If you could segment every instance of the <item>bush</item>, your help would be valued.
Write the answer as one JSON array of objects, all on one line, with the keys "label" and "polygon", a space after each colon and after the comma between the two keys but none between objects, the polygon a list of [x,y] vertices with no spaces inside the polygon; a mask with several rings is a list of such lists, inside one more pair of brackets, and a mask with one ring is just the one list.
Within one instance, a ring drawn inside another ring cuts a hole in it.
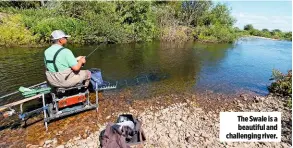
[{"label": "bush", "polygon": [[191,39],[192,37],[191,35],[192,29],[188,27],[180,26],[173,26],[175,27],[169,26],[171,27],[164,27],[161,31],[161,33],[160,40],[164,41],[185,42]]},{"label": "bush", "polygon": [[274,69],[272,73],[272,78],[270,79],[274,81],[272,83],[268,88],[271,93],[273,93],[282,96],[288,96],[292,97],[292,70],[288,71],[288,74],[283,74],[279,71]]},{"label": "bush", "polygon": [[50,41],[50,35],[52,31],[57,30],[62,30],[68,34],[72,35],[74,37],[71,39],[73,42],[74,43],[80,43],[83,41],[83,37],[81,33],[82,31],[83,26],[86,26],[86,23],[72,18],[55,17],[53,18],[46,18],[39,21],[33,26],[32,26],[30,30],[38,37],[39,41],[47,43],[51,42]]},{"label": "bush", "polygon": [[[163,2],[141,1],[126,1],[104,2],[93,2],[48,1],[45,5],[40,7],[41,2],[21,2],[17,4],[8,2],[0,3],[0,12],[7,14],[18,16],[18,22],[6,22],[7,20],[3,20],[2,30],[12,29],[3,36],[11,36],[12,33],[17,34],[14,38],[19,38],[16,30],[21,28],[14,27],[20,25],[27,33],[20,39],[22,44],[28,44],[37,43],[41,45],[45,45],[50,42],[50,35],[53,30],[59,29],[64,31],[72,36],[71,41],[79,44],[118,43],[147,41],[151,41],[157,38],[170,41],[186,41],[194,37],[200,41],[223,42],[232,42],[238,34],[232,28],[234,20],[230,15],[230,11],[226,5],[222,4],[218,4],[214,7],[211,2]],[[192,12],[185,15],[188,10],[183,7],[186,3]],[[6,28],[3,24],[14,23],[12,28]],[[1,44],[8,45],[15,42],[3,41]],[[182,24],[189,24],[184,26]]]},{"label": "bush", "polygon": [[278,29],[273,29],[275,30],[270,31],[267,29],[257,30],[259,29],[254,29],[252,25],[250,24],[249,24],[244,27],[244,31],[250,35],[263,37],[276,39],[281,40],[285,40],[292,41],[292,32],[282,32],[282,31]]},{"label": "bush", "polygon": [[30,44],[30,45],[34,45],[36,40],[36,36],[34,36],[32,32],[26,29],[25,25],[21,20],[21,15],[10,15],[6,16],[1,19],[0,30],[1,35],[0,36],[0,45],[3,46],[20,46]]},{"label": "bush", "polygon": [[233,28],[228,27],[220,25],[210,25],[212,26],[208,26],[196,27],[193,32],[193,36],[196,38],[194,39],[205,42],[227,42],[231,43],[232,42],[236,39],[237,39],[237,34],[234,30]]},{"label": "bush", "polygon": [[292,99],[288,99],[287,103],[287,107],[292,108]]},{"label": "bush", "polygon": [[124,27],[127,34],[129,40],[137,42],[140,41],[150,41],[154,39],[156,35],[156,18],[151,6],[152,2],[147,1],[133,2],[126,1],[124,2],[117,2],[117,14],[118,14],[121,21],[122,26]]},{"label": "bush", "polygon": [[121,24],[115,20],[115,16],[113,16],[109,17],[109,15],[103,14],[96,14],[92,12],[88,12],[88,13],[84,15],[87,20],[91,20],[87,26],[87,30],[83,30],[84,36],[85,36],[84,40],[88,43],[119,43],[128,42],[127,33]]}]

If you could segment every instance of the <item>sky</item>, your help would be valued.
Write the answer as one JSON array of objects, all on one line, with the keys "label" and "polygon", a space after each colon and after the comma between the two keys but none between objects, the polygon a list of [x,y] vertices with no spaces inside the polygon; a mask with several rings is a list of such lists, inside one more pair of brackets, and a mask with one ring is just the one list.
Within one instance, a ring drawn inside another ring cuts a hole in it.
[{"label": "sky", "polygon": [[283,31],[292,31],[292,2],[288,0],[286,1],[263,1],[265,0],[259,1],[243,1],[235,0],[233,1],[216,1],[219,2],[224,3],[228,5],[232,10],[231,11],[232,16],[236,18],[238,20],[237,21],[234,26],[239,27],[241,30],[247,24],[251,24],[257,29],[263,29],[265,28],[271,30],[275,29],[279,29]]}]

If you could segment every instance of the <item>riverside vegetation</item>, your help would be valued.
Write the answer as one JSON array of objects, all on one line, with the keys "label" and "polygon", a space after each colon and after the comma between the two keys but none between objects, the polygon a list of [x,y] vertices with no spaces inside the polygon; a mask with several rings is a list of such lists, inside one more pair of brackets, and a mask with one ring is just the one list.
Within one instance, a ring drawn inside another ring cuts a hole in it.
[{"label": "riverside vegetation", "polygon": [[259,30],[254,28],[252,24],[249,24],[244,26],[244,30],[243,31],[239,31],[246,35],[260,36],[261,37],[277,39],[286,40],[292,41],[292,32],[282,32],[281,30],[277,29],[271,30],[271,31],[267,29],[265,29]]},{"label": "riverside vegetation", "polygon": [[272,82],[270,86],[268,88],[270,92],[275,94],[276,95],[283,97],[288,97],[287,102],[287,106],[290,108],[292,108],[292,70],[289,70],[287,74],[284,74],[279,71],[274,69],[272,73],[272,77],[271,80],[275,81],[273,82]]},{"label": "riverside vegetation", "polygon": [[157,40],[183,42],[190,40],[194,40],[204,42],[232,42],[242,36],[249,35],[260,36],[270,38],[292,40],[292,32],[282,32],[278,29],[270,31],[267,28],[260,31],[256,29],[250,24],[245,26],[243,30],[232,26],[237,20],[231,16],[230,9],[225,4],[208,1],[187,1],[157,2],[153,1],[101,2],[88,2],[49,1],[43,2],[25,1],[4,1],[0,3],[0,46],[44,46],[50,43],[50,34],[53,30],[60,29],[73,36],[70,41],[74,44],[80,44],[121,43],[147,41]]},{"label": "riverside vegetation", "polygon": [[76,2],[56,1],[36,2],[6,1],[0,3],[0,46],[43,46],[50,43],[50,34],[53,30],[60,29],[73,36],[70,41],[74,44],[89,44],[112,43],[121,43],[147,41],[157,40],[182,42],[189,40],[194,40],[206,42],[232,42],[238,38],[240,33],[233,26],[236,20],[230,15],[230,10],[225,4],[208,1],[177,1],[169,2],[141,1],[130,1],[124,2],[120,1],[110,2],[101,2],[97,1],[93,2]]}]

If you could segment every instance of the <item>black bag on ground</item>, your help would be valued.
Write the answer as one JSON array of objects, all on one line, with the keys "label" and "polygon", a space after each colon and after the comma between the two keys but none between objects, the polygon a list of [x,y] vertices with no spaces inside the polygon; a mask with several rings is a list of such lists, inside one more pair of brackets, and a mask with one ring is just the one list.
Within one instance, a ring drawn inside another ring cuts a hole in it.
[{"label": "black bag on ground", "polygon": [[[123,114],[119,116],[116,123],[115,124],[111,123],[113,124],[110,123],[112,131],[109,135],[109,129],[108,128],[108,133],[106,134],[105,135],[105,130],[102,131],[99,138],[101,146],[102,147],[112,147],[108,145],[113,145],[113,143],[109,143],[110,141],[114,141],[112,140],[116,138],[114,137],[108,137],[111,136],[115,136],[115,134],[119,134],[125,138],[126,139],[120,142],[122,143],[126,143],[127,147],[137,145],[142,145],[143,143],[146,139],[145,135],[141,127],[142,123],[142,122],[137,119],[136,119],[130,114]],[[132,129],[126,126],[125,126],[121,128],[122,132],[118,130],[119,128],[119,123],[125,122],[126,121],[132,121],[134,125],[134,128]],[[108,127],[109,128],[109,125],[108,125],[106,129],[106,131]],[[106,145],[101,145],[104,143]],[[116,136],[120,137],[117,135],[116,135]]]},{"label": "black bag on ground", "polygon": [[136,119],[130,114],[122,114],[121,116],[120,114],[117,120],[117,124],[118,123],[125,121],[132,121],[134,124],[134,128],[133,133],[130,134],[131,138],[126,138],[126,143],[129,145],[135,145],[140,144],[146,140],[145,134],[144,133],[141,127],[142,126],[142,122],[137,119]]}]

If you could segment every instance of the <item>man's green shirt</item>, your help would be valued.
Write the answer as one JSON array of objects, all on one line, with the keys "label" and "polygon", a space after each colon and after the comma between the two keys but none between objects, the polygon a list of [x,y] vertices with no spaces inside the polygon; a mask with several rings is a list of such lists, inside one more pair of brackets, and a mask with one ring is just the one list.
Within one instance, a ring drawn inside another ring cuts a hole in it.
[{"label": "man's green shirt", "polygon": [[[61,72],[76,65],[77,63],[77,61],[71,50],[65,48],[61,50],[56,58],[56,62],[55,60],[56,66],[59,72]],[[45,50],[45,60],[53,60],[53,58],[55,54],[59,49],[63,47],[64,46],[58,45],[60,44],[55,44]],[[47,68],[50,72],[56,72],[54,68],[54,67],[53,63],[47,63],[47,65],[45,61],[45,63]]]}]

